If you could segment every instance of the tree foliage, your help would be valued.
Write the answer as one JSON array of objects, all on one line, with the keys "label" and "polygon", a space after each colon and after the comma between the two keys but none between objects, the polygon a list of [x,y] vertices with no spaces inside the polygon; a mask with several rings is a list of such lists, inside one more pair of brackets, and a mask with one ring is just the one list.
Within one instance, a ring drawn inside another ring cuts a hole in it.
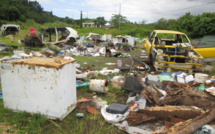
[{"label": "tree foliage", "polygon": [[111,21],[110,21],[112,25],[116,28],[119,28],[121,24],[128,22],[127,18],[126,17],[119,14],[113,14],[112,18],[111,16]]},{"label": "tree foliage", "polygon": [[198,38],[203,36],[204,35],[211,34],[215,34],[215,13],[206,12],[200,15],[195,16],[188,12],[184,15],[177,19],[171,19],[167,20],[163,18],[159,19],[158,23],[156,26],[157,29],[177,30],[180,31],[187,33],[190,37],[194,38]]},{"label": "tree foliage", "polygon": [[41,24],[49,22],[55,22],[53,21],[58,20],[61,19],[57,17],[52,14],[52,12],[48,12],[43,10],[42,6],[37,1],[21,0],[1,0],[0,5],[0,20],[11,21],[21,21],[23,22],[27,20],[28,19],[32,19],[36,22]]},{"label": "tree foliage", "polygon": [[104,17],[97,17],[94,21],[94,22],[97,27],[102,26],[107,22]]}]

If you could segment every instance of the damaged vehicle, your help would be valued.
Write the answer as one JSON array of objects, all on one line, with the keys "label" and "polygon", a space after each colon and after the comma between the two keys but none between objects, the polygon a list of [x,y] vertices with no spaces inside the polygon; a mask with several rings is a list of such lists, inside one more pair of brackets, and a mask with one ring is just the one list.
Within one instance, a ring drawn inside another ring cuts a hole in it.
[{"label": "damaged vehicle", "polygon": [[165,70],[169,71],[177,69],[188,71],[190,72],[200,70],[203,65],[203,57],[198,53],[194,50],[187,35],[181,32],[176,31],[164,30],[154,30],[144,42],[144,46],[147,54],[149,58],[154,66],[156,70]]},{"label": "damaged vehicle", "polygon": [[74,45],[74,44],[77,40],[78,36],[77,31],[76,31],[70,27],[48,27],[41,31],[42,32],[38,35],[32,36],[26,36],[23,42],[27,46],[35,47],[37,46],[41,47],[47,44],[52,44],[57,45],[63,47],[61,46],[68,45]]},{"label": "damaged vehicle", "polygon": [[215,61],[215,35],[205,35],[199,43],[195,46],[194,50],[203,56],[204,60],[204,62],[208,63],[213,62]]},{"label": "damaged vehicle", "polygon": [[20,30],[20,26],[17,24],[3,24],[0,29],[0,33],[2,36],[11,35],[17,35]]}]

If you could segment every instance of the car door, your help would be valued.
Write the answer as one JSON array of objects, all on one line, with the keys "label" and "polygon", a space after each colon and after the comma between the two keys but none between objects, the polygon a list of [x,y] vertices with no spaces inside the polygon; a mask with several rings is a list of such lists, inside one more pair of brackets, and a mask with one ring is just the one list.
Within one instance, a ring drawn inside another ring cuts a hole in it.
[{"label": "car door", "polygon": [[55,42],[58,40],[57,37],[57,31],[55,27],[50,27],[52,28],[47,28],[43,31],[42,35],[43,43],[46,44],[50,43]]},{"label": "car door", "polygon": [[144,42],[144,46],[146,51],[148,55],[150,54],[153,41],[155,34],[154,30]]},{"label": "car door", "polygon": [[199,53],[199,54],[205,58],[214,57],[215,57],[215,35],[207,35],[209,36],[204,36],[200,42],[195,46],[194,50]]}]

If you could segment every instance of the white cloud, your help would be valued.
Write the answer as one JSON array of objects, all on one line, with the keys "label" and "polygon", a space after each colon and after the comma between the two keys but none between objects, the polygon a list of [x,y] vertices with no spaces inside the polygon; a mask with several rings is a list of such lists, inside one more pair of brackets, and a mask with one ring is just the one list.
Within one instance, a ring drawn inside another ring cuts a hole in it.
[{"label": "white cloud", "polygon": [[[36,0],[38,2],[41,4],[53,4],[56,3],[52,0]],[[31,0],[31,1],[35,1],[35,0]]]},{"label": "white cloud", "polygon": [[[106,20],[110,20],[113,13],[114,14],[118,14],[119,13],[120,3],[121,5],[121,13],[122,15],[127,17],[127,19],[134,22],[135,21],[147,20],[148,23],[157,21],[158,19],[163,18],[170,19],[174,19],[178,18],[188,12],[192,12],[190,13],[195,15],[200,14],[204,12],[215,12],[215,2],[214,0],[182,0],[178,1],[170,0],[78,0],[80,1],[72,0],[57,0],[63,2],[64,2],[64,4],[60,4],[56,2],[55,1],[56,4],[54,8],[53,6],[54,11],[56,12],[58,16],[61,15],[70,14],[68,15],[74,14],[72,15],[77,17],[74,19],[79,19],[80,17],[80,11],[83,11],[83,16],[88,16],[88,18],[95,18],[100,16],[104,16]],[[38,2],[41,1],[41,3],[49,3],[53,5],[54,1],[55,0],[38,0]],[[71,8],[67,7],[69,4]],[[64,16],[59,16],[62,17],[66,17]],[[60,12],[64,11],[64,13]],[[211,3],[209,4],[206,3]]]}]

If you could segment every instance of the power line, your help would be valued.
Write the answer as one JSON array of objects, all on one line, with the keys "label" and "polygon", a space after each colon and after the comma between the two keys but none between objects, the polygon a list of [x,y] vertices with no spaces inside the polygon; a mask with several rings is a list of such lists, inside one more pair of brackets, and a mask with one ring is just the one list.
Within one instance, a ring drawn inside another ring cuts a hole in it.
[{"label": "power line", "polygon": [[178,11],[182,10],[194,8],[201,6],[215,3],[215,2],[209,2],[211,3],[206,3],[199,5],[188,7],[175,10],[171,10],[167,12],[170,12]]},{"label": "power line", "polygon": [[[199,5],[188,7],[175,10],[166,11],[164,12],[160,12],[160,13],[173,12],[187,9],[195,8],[201,6],[207,5],[210,4],[214,4],[215,2],[209,2],[211,3],[206,3]],[[139,15],[135,13],[134,13],[125,13],[128,15]],[[124,9],[123,11],[125,11]],[[140,14],[142,13],[138,13]]]}]

